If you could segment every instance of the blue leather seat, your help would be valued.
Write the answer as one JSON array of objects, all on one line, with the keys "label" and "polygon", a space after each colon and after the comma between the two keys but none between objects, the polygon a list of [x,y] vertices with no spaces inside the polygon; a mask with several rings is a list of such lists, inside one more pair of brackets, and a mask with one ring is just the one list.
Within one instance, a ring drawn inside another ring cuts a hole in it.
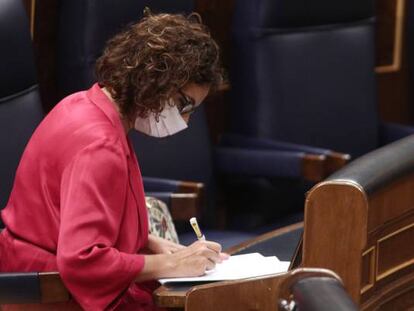
[{"label": "blue leather seat", "polygon": [[74,1],[61,1],[59,9],[58,56],[58,78],[57,82],[59,90],[60,96],[63,97],[77,91],[88,88],[95,82],[94,71],[95,60],[101,55],[102,49],[106,41],[129,24],[138,20],[143,16],[143,10],[147,5],[154,12],[164,11],[177,13],[190,12],[193,10],[193,0],[182,0],[168,1],[162,0],[140,1],[134,1],[126,0],[113,2],[113,0],[90,0],[84,1],[76,0]]},{"label": "blue leather seat", "polygon": [[338,3],[326,0],[309,1],[267,0],[252,1],[242,0],[237,2],[234,16],[233,33],[235,53],[233,59],[232,73],[233,106],[232,131],[239,134],[329,149],[348,154],[355,158],[389,142],[386,138],[394,139],[412,132],[413,128],[402,129],[401,127],[382,123],[378,116],[377,107],[374,65],[375,48],[374,43],[375,21],[374,4],[372,0],[344,1]]},{"label": "blue leather seat", "polygon": [[43,112],[37,84],[36,75],[28,21],[21,1],[8,1],[0,3],[0,41],[2,45],[0,52],[2,67],[0,74],[0,122],[2,129],[0,136],[0,181],[0,209],[6,206],[13,183],[14,175],[24,148],[32,133],[42,118]]},{"label": "blue leather seat", "polygon": [[[392,124],[384,124],[378,118],[374,65],[374,48],[375,16],[373,0],[334,1],[324,0],[241,0],[236,2],[232,31],[233,49],[230,75],[232,88],[231,131],[234,135],[222,139],[225,146],[252,145],[265,150],[284,150],[287,144],[290,150],[303,151],[311,147],[321,148],[320,154],[338,152],[355,158],[391,141],[414,132],[414,128],[408,128]],[[294,204],[298,210],[303,206],[304,192],[310,187],[299,174],[292,179],[262,180],[254,185],[235,185],[237,190],[254,187],[268,196],[267,201],[273,202],[278,198],[270,194],[285,186],[285,204],[290,204],[292,198],[301,198]],[[328,174],[335,170],[329,168]]]},{"label": "blue leather seat", "polygon": [[[2,0],[0,4],[0,41],[1,45],[0,56],[1,61],[0,82],[0,123],[2,127],[0,134],[0,210],[6,205],[13,183],[15,173],[22,153],[29,138],[43,116],[43,110],[39,94],[28,21],[22,1],[10,0]],[[41,303],[65,301],[69,300],[69,295],[57,273],[0,273],[0,305],[8,303]],[[0,220],[0,229],[4,226]]]}]

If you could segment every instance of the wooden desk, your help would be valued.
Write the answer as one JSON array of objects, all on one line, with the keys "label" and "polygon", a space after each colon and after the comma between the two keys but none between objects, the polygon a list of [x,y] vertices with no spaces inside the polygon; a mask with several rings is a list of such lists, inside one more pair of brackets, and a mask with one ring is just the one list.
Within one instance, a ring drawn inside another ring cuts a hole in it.
[{"label": "wooden desk", "polygon": [[[207,284],[199,285],[191,287],[190,285],[164,286],[159,287],[153,294],[154,300],[157,306],[167,308],[180,308],[184,309],[188,292],[196,290],[207,290],[213,287],[228,287],[234,289],[239,286],[245,286],[249,287],[254,283],[259,282],[259,289],[265,284],[270,286],[269,282],[274,283],[277,281],[273,280],[263,280],[263,278],[257,278],[240,281],[212,282]],[[303,223],[301,222],[271,231],[255,238],[232,247],[224,251],[230,254],[236,254],[240,252],[250,251],[251,249],[254,251],[255,246],[265,243],[273,239],[282,239],[285,235],[295,231],[303,227]],[[279,279],[282,274],[278,274],[273,277]],[[239,295],[238,291],[232,294]],[[293,254],[293,247],[292,249],[292,256]],[[276,252],[275,255],[279,255]]]},{"label": "wooden desk", "polygon": [[[414,306],[414,249],[411,244],[414,239],[414,135],[406,138],[377,150],[351,162],[346,167],[315,186],[306,197],[302,260],[302,267],[316,267],[332,270],[341,277],[349,294],[362,310],[412,310]],[[188,311],[198,310],[277,310],[275,297],[279,297],[281,282],[290,275],[291,271],[284,274],[274,275],[270,277],[228,282],[217,282],[181,290],[161,288],[155,294],[155,299],[159,306],[184,308]]]},{"label": "wooden desk", "polygon": [[217,282],[176,290],[170,288],[162,287],[154,293],[155,299],[158,306],[170,309],[182,309],[188,311],[221,311],[236,310],[240,311],[244,310],[255,311],[273,311],[278,310],[278,306],[283,300],[288,301],[292,299],[291,285],[298,280],[309,277],[331,277],[340,280],[339,276],[331,271],[324,269],[314,269],[300,268],[289,272],[260,277],[234,281]]},{"label": "wooden desk", "polygon": [[158,306],[170,309],[176,308],[185,310],[198,311],[205,311],[214,309],[214,311],[229,310],[240,310],[240,305],[246,306],[245,310],[277,310],[277,303],[276,299],[260,299],[263,293],[275,297],[279,295],[280,283],[286,277],[287,273],[283,273],[270,276],[236,281],[215,282],[207,284],[184,288],[161,287],[154,292],[154,296],[155,302]]},{"label": "wooden desk", "polygon": [[155,304],[160,307],[169,308],[180,308],[184,309],[185,305],[186,294],[191,288],[190,286],[174,287],[165,286],[161,286],[156,290],[154,291],[153,295]]}]

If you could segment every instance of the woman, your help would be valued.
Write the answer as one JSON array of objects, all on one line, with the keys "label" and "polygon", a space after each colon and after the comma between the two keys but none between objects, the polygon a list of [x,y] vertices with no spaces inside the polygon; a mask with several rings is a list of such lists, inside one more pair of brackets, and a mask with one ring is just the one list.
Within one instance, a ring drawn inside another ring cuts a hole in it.
[{"label": "woman", "polygon": [[76,93],[64,99],[47,115],[30,139],[17,170],[13,189],[8,204],[1,214],[6,226],[0,236],[0,271],[59,271],[63,281],[75,300],[66,305],[66,309],[105,310],[155,310],[151,295],[155,285],[149,281],[160,278],[201,275],[225,257],[219,244],[207,241],[199,241],[186,248],[148,234],[148,220],[140,171],[127,133],[134,128],[151,136],[164,137],[185,129],[191,113],[221,81],[218,47],[202,24],[195,20],[178,15],[161,14],[147,16],[110,40],[103,54],[97,61],[96,72],[98,83],[88,90]]}]

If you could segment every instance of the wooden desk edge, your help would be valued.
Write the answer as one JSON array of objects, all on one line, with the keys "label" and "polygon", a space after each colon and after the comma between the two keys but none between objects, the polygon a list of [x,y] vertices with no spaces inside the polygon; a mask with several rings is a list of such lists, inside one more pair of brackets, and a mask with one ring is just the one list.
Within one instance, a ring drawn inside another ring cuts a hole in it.
[{"label": "wooden desk edge", "polygon": [[184,308],[185,304],[185,299],[187,292],[187,291],[191,289],[191,287],[188,288],[188,290],[183,290],[179,291],[173,290],[166,286],[162,285],[154,291],[153,296],[154,302],[158,307],[177,308]]},{"label": "wooden desk edge", "polygon": [[[155,303],[158,307],[175,308],[184,308],[187,293],[195,286],[189,287],[185,290],[175,290],[171,287],[162,285],[157,289],[153,292],[153,298]],[[299,222],[285,227],[274,230],[237,245],[226,250],[230,254],[240,251],[253,244],[267,239],[268,238],[273,237],[284,234],[297,229],[303,227],[303,222]],[[231,283],[250,280],[245,278],[244,280],[228,281],[217,282],[201,285],[194,285],[197,286],[206,286],[219,283],[221,284],[226,283]]]},{"label": "wooden desk edge", "polygon": [[251,280],[257,281],[274,277],[279,277],[285,274],[285,272],[278,273],[261,276],[237,280],[233,280],[219,281],[207,283],[191,286],[186,290],[178,291],[172,290],[167,286],[161,285],[158,289],[154,291],[153,296],[154,302],[158,307],[167,308],[185,308],[187,294],[196,288],[206,288],[218,286],[222,286],[234,284],[240,284],[253,281]]}]

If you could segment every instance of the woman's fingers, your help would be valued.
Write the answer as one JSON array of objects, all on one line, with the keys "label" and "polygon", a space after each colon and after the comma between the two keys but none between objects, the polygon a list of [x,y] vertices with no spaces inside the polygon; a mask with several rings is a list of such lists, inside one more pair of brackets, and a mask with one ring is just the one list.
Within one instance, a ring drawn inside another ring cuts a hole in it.
[{"label": "woman's fingers", "polygon": [[208,248],[206,248],[202,250],[201,255],[205,257],[211,261],[212,263],[217,264],[215,263],[220,263],[222,260],[219,253]]},{"label": "woman's fingers", "polygon": [[176,245],[172,245],[170,249],[172,253],[182,250],[186,248],[185,246],[178,244],[174,244]]},{"label": "woman's fingers", "polygon": [[207,246],[207,247],[216,252],[219,253],[221,252],[222,248],[220,244],[215,242],[209,241],[205,241]]},{"label": "woman's fingers", "polygon": [[221,251],[220,256],[221,260],[226,260],[231,256],[229,254],[222,252]]},{"label": "woman's fingers", "polygon": [[205,267],[204,274],[205,272],[205,271],[209,270],[213,270],[215,268],[216,264],[217,263],[210,260],[208,260]]},{"label": "woman's fingers", "polygon": [[183,268],[192,270],[189,275],[200,275],[204,274],[206,270],[210,270],[214,268],[216,264],[222,262],[222,256],[220,252],[221,248],[220,244],[214,242],[208,241],[197,241],[189,246],[178,250],[173,254],[174,258],[178,261]]},{"label": "woman's fingers", "polygon": [[200,240],[198,240],[190,245],[189,248],[199,248],[206,247],[218,253],[221,252],[222,247],[221,246],[220,244],[212,241]]},{"label": "woman's fingers", "polygon": [[198,276],[203,275],[205,271],[214,269],[217,263],[220,263],[229,257],[229,255],[221,252],[221,245],[217,242],[199,240],[187,247],[177,248],[175,252],[172,255],[173,260],[177,263],[176,268],[172,273],[176,276]]},{"label": "woman's fingers", "polygon": [[194,245],[194,249],[195,253],[200,254],[204,256],[214,263],[219,263],[223,260],[220,254],[221,254],[221,245],[217,243],[208,241],[200,241],[200,242]]}]

